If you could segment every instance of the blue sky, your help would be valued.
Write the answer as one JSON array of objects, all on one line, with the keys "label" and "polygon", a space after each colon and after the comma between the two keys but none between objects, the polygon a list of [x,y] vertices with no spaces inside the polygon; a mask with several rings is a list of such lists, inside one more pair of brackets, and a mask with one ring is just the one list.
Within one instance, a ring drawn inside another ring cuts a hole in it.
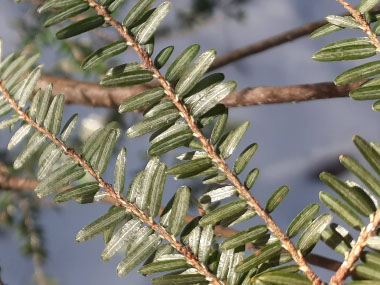
[{"label": "blue sky", "polygon": [[[251,126],[245,138],[241,144],[241,148],[253,142],[258,142],[259,148],[250,166],[260,168],[261,175],[252,192],[263,204],[273,191],[283,184],[288,185],[291,191],[286,200],[274,214],[274,218],[284,228],[302,208],[318,199],[318,192],[327,188],[317,180],[317,171],[320,164],[326,161],[337,161],[340,153],[347,153],[360,158],[351,141],[353,135],[358,134],[371,141],[379,140],[378,113],[372,111],[370,102],[355,102],[346,98],[325,100],[295,104],[247,107],[230,110],[230,118],[236,122],[251,120]],[[344,12],[342,8],[333,0],[306,1],[302,0],[255,0],[245,8],[246,16],[244,20],[237,22],[218,14],[206,25],[196,29],[190,33],[178,34],[157,45],[163,47],[172,43],[176,48],[176,53],[192,43],[200,43],[203,49],[216,48],[220,56],[232,50],[331,14]],[[60,207],[59,213],[49,210],[43,211],[42,220],[46,233],[49,256],[45,269],[47,273],[59,279],[61,284],[149,284],[149,279],[141,276],[134,272],[122,279],[117,276],[115,268],[121,257],[119,256],[107,263],[101,262],[100,255],[103,249],[103,241],[98,238],[82,244],[76,243],[74,239],[76,233],[83,227],[105,211],[105,205],[94,205],[78,206],[74,202]],[[312,60],[311,55],[329,41],[336,39],[336,35],[323,39],[311,41],[306,37],[259,54],[221,69],[226,74],[226,78],[237,80],[240,88],[264,85],[286,85],[330,81],[338,74],[355,64],[349,62],[339,63],[319,63]],[[18,240],[13,236],[0,237],[0,265],[3,270],[3,279],[8,285],[27,284],[33,269],[31,261],[21,257],[18,250]],[[0,10],[0,36],[4,38],[5,52],[10,52],[17,48],[19,43],[19,36],[12,31],[11,20],[22,16],[19,5],[10,0],[2,0],[2,6]],[[128,155],[128,175],[144,167],[139,154],[148,146],[147,136],[135,140],[127,141],[123,137],[123,142],[130,151]],[[91,109],[78,106],[71,106],[65,109],[66,117],[77,111],[83,118],[91,112],[104,113],[104,109]],[[187,181],[172,181],[167,184],[165,202],[169,199],[177,187]],[[1,150],[6,149],[5,138],[7,133],[3,131],[0,138]],[[181,7],[186,1],[176,1],[174,7]],[[331,254],[322,244],[316,248]],[[112,180],[112,171],[108,171],[105,178]],[[317,269],[326,279],[328,275],[324,270]],[[168,163],[173,163],[173,159],[167,158]],[[127,117],[126,122],[129,123],[131,117]],[[257,218],[254,223],[262,223]],[[52,58],[42,58],[48,61]]]}]

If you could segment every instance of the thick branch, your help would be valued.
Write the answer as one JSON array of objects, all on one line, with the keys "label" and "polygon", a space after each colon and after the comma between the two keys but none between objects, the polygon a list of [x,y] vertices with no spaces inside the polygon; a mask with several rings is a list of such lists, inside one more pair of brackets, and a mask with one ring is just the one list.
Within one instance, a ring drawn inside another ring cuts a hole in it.
[{"label": "thick branch", "polygon": [[[359,81],[359,82],[341,86],[336,86],[331,82],[285,86],[263,86],[248,88],[234,92],[221,102],[229,107],[234,107],[258,105],[264,104],[293,103],[312,100],[342,97],[347,97],[349,92],[357,87],[365,81]],[[54,84],[54,94],[64,93],[66,98],[66,103],[71,104],[78,104],[95,107],[103,107],[118,108],[120,104],[126,100],[151,87],[153,84],[138,85],[129,87],[109,88],[102,87],[95,83],[91,83],[51,76],[43,76],[36,86],[43,89],[50,83]]]},{"label": "thick branch", "polygon": [[57,77],[51,76],[42,76],[37,85],[37,88],[44,89],[50,82],[55,86],[53,91],[55,95],[61,93],[65,94],[66,103],[71,104],[78,104],[96,107],[107,107],[118,108],[120,104],[129,98],[134,96],[150,88],[150,84],[137,85],[128,87],[110,88],[102,87],[95,83],[91,83]]},{"label": "thick branch", "polygon": [[133,204],[132,204],[119,194],[115,192],[114,188],[109,184],[83,159],[81,155],[77,153],[56,137],[46,129],[38,124],[26,113],[18,106],[16,102],[9,94],[1,80],[0,83],[0,90],[5,98],[25,122],[29,124],[42,134],[43,134],[57,146],[62,149],[63,152],[86,170],[100,185],[107,192],[111,198],[115,199],[117,205],[123,207],[137,217],[170,243],[179,253],[183,255],[192,266],[197,269],[199,273],[205,276],[207,280],[217,285],[225,284],[218,280],[203,264],[199,262],[196,256],[187,248],[181,243],[176,240],[166,229],[154,222],[151,218],[141,211]]},{"label": "thick branch", "polygon": [[1,163],[0,164],[0,189],[17,191],[30,190],[34,189],[39,184],[38,180],[29,178],[24,178],[11,176],[8,172],[6,166]]},{"label": "thick branch", "polygon": [[[165,90],[166,95],[171,99],[173,103],[189,126],[193,132],[194,136],[198,138],[201,143],[203,148],[208,154],[211,159],[234,185],[241,196],[245,198],[247,202],[265,222],[268,228],[281,242],[283,247],[289,252],[296,263],[300,266],[300,270],[303,271],[314,284],[321,284],[321,281],[308,264],[303,256],[299,253],[291,240],[286,235],[254,197],[249,192],[236,175],[232,171],[224,160],[218,154],[213,146],[198,127],[196,122],[185,105],[181,102],[179,98],[175,93],[173,87],[154,65],[152,60],[146,52],[135,40],[124,27],[113,19],[105,8],[101,6],[93,0],[87,0],[91,6],[95,8],[98,14],[104,17],[120,34],[135,51],[143,62],[146,69],[152,71],[160,84]],[[215,283],[219,283],[218,279],[214,279]]]},{"label": "thick branch", "polygon": [[38,186],[38,181],[33,180],[35,179],[23,178],[16,178],[2,174],[0,174],[0,188],[6,190],[14,190],[21,191],[27,189],[33,189]]},{"label": "thick branch", "polygon": [[323,99],[343,97],[347,97],[350,91],[355,89],[361,85],[364,81],[361,81],[341,86],[337,86],[332,82],[327,82],[310,84],[283,86],[261,86],[252,88],[248,88],[232,93],[222,101],[226,106],[233,107],[249,106],[253,105],[287,103],[294,103],[319,99]]}]

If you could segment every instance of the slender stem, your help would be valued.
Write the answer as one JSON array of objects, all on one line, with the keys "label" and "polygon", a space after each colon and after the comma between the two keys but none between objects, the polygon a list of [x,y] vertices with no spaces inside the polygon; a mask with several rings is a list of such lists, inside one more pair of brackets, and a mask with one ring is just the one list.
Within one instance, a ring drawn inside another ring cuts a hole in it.
[{"label": "slender stem", "polygon": [[217,57],[210,68],[210,70],[214,70],[222,67],[234,62],[242,59],[246,57],[251,56],[269,49],[294,40],[309,34],[318,28],[328,23],[326,20],[318,20],[320,21],[311,22],[304,25],[284,32],[257,42],[248,45],[237,49],[230,52],[222,56]]},{"label": "slender stem", "polygon": [[321,280],[319,278],[313,271],[307,263],[304,257],[297,250],[292,242],[275,222],[269,214],[263,209],[259,203],[248,191],[238,178],[232,171],[227,164],[217,153],[214,147],[204,135],[197,125],[195,120],[191,115],[187,107],[183,104],[175,93],[172,86],[154,65],[151,58],[149,56],[122,25],[112,18],[106,9],[93,0],[87,0],[91,6],[95,8],[98,14],[104,17],[122,36],[133,48],[137,53],[143,62],[145,68],[153,72],[159,83],[164,89],[166,94],[172,101],[192,130],[195,136],[199,139],[202,144],[203,148],[214,162],[233,184],[236,188],[240,195],[244,197],[248,203],[266,223],[269,230],[282,242],[282,246],[291,254],[296,263],[300,266],[300,270],[302,270],[314,284],[321,284]]},{"label": "slender stem", "polygon": [[54,144],[61,148],[64,153],[72,158],[77,163],[81,166],[98,182],[101,187],[105,189],[109,196],[115,199],[117,205],[123,207],[136,216],[142,221],[148,225],[162,237],[168,241],[180,254],[184,255],[190,265],[197,269],[199,273],[205,276],[207,280],[216,285],[220,285],[225,284],[218,280],[216,276],[209,271],[197,258],[194,254],[181,243],[176,240],[166,229],[156,223],[143,212],[139,210],[136,206],[130,203],[123,197],[115,191],[111,185],[105,182],[103,178],[85,161],[80,154],[77,153],[56,137],[46,129],[38,124],[32,119],[18,106],[16,102],[9,94],[1,80],[0,83],[0,90],[5,98],[24,121],[31,125],[41,133],[51,140]]},{"label": "slender stem", "polygon": [[351,14],[356,21],[356,22],[362,26],[363,32],[365,32],[368,36],[371,41],[376,47],[379,52],[380,50],[380,44],[379,40],[377,36],[372,30],[369,24],[365,20],[360,12],[351,6],[349,3],[344,0],[336,0],[341,4],[342,4],[347,11]]},{"label": "slender stem", "polygon": [[354,264],[358,259],[361,253],[366,246],[368,241],[375,233],[380,223],[380,208],[374,214],[370,216],[370,223],[365,227],[361,231],[356,243],[352,248],[349,254],[345,257],[344,261],[340,267],[332,277],[329,284],[342,284],[345,279],[353,268]]},{"label": "slender stem", "polygon": [[[325,19],[321,20],[315,21],[281,33],[257,42],[248,45],[237,49],[230,52],[225,55],[217,57],[213,63],[209,71],[225,66],[231,63],[267,50],[289,42],[297,39],[304,36],[308,35],[320,27],[328,23]],[[346,13],[345,14],[341,14],[341,16],[346,16],[350,14]],[[379,8],[378,6],[373,10],[378,10]]]}]

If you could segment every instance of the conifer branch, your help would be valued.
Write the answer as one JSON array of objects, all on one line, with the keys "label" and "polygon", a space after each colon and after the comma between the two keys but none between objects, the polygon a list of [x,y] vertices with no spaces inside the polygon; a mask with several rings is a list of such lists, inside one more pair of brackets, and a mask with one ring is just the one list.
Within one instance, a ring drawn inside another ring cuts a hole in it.
[{"label": "conifer branch", "polygon": [[367,34],[373,45],[376,46],[377,50],[380,50],[380,42],[377,36],[372,30],[370,26],[359,11],[352,7],[349,3],[344,0],[337,0],[339,3],[343,5],[346,10],[350,13],[357,23],[361,25],[363,32]]},{"label": "conifer branch", "polygon": [[[344,261],[335,274],[331,277],[330,282],[332,284],[342,284],[345,279],[353,268],[354,264],[358,259],[362,251],[363,251],[367,244],[368,239],[376,232],[376,230],[380,223],[380,209],[378,209],[375,214],[370,216],[370,223],[365,227],[361,231],[356,243],[352,248],[349,254],[345,257]],[[379,52],[380,49],[380,42],[376,34],[372,30],[370,26],[359,11],[352,7],[349,3],[344,0],[337,0],[352,16],[355,20],[361,27],[364,33],[366,33],[374,46],[376,47]]]},{"label": "conifer branch", "polygon": [[[224,55],[217,57],[211,66],[209,72],[216,69],[223,67],[229,64],[242,59],[281,45],[285,43],[289,42],[308,35],[315,30],[324,25],[328,23],[325,19],[321,19],[316,21],[310,22],[300,26],[278,34],[257,42],[255,42],[246,46],[238,48]],[[118,40],[107,35],[97,30],[92,30],[92,32],[96,33],[99,37],[106,40],[113,41]],[[38,6],[44,2],[41,0],[28,0],[33,4]],[[346,13],[341,15],[344,16],[349,15]]]},{"label": "conifer branch", "polygon": [[[33,190],[40,182],[36,179],[28,179],[20,177],[7,175],[1,172],[2,170],[2,164],[0,161],[0,190],[18,191],[27,190]],[[322,256],[315,254],[311,253],[305,258],[310,264],[336,272],[342,263],[333,259]],[[216,225],[214,231],[216,235],[224,238],[228,238],[240,231],[219,225]],[[249,250],[254,251],[260,248],[251,243],[247,243],[246,245]],[[185,224],[190,223],[195,217],[190,214],[186,215]],[[106,198],[101,201],[108,203],[113,204],[117,203],[115,199],[108,199]],[[3,184],[2,176],[5,176],[14,183],[7,183]],[[164,208],[162,206],[160,209],[160,216]],[[24,186],[24,188],[21,187]]]},{"label": "conifer branch", "polygon": [[106,9],[93,0],[87,0],[90,5],[95,8],[98,14],[111,24],[137,53],[140,58],[143,62],[143,66],[148,70],[152,71],[160,84],[164,89],[167,96],[171,99],[178,110],[193,132],[194,136],[199,139],[204,149],[212,160],[233,184],[236,188],[240,195],[246,199],[248,203],[265,222],[269,230],[281,241],[282,245],[292,256],[294,260],[299,266],[301,271],[303,271],[314,284],[321,284],[321,281],[308,264],[303,256],[299,253],[291,240],[286,235],[254,197],[249,193],[247,189],[229,167],[227,163],[218,155],[214,147],[204,135],[198,127],[196,122],[185,105],[181,101],[174,91],[172,86],[154,65],[152,60],[149,56],[122,25],[112,18]]},{"label": "conifer branch", "polygon": [[377,228],[380,224],[380,208],[374,214],[370,216],[370,223],[365,227],[361,231],[356,243],[352,248],[349,254],[345,257],[344,261],[340,267],[332,277],[331,276],[330,284],[342,284],[345,279],[353,268],[354,264],[358,259],[360,255],[364,249],[367,245],[368,240],[375,234]]},{"label": "conifer branch", "polygon": [[4,86],[4,82],[0,81],[0,91],[15,111],[19,114],[22,119],[38,131],[43,134],[57,146],[62,149],[63,153],[71,158],[82,167],[98,182],[101,187],[105,189],[109,196],[115,200],[117,206],[123,207],[141,220],[155,231],[163,238],[167,240],[176,250],[186,258],[187,262],[197,269],[200,274],[204,275],[207,280],[213,284],[218,285],[223,285],[224,283],[216,278],[217,277],[208,270],[189,249],[179,242],[164,228],[156,223],[143,212],[139,210],[136,206],[130,203],[123,197],[119,194],[115,192],[114,188],[103,179],[82,157],[82,156],[69,147],[63,142],[57,138],[45,128],[38,124],[22,110],[11,96]]}]

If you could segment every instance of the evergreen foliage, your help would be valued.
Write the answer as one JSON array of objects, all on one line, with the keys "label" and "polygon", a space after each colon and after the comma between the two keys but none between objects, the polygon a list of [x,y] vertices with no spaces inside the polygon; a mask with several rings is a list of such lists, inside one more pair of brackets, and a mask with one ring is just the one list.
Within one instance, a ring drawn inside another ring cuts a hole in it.
[{"label": "evergreen foliage", "polygon": [[[117,266],[117,274],[124,276],[137,267],[142,275],[160,274],[152,279],[152,284],[293,284],[321,284],[319,278],[303,263],[320,239],[338,253],[350,257],[359,243],[352,238],[358,230],[369,235],[359,253],[362,263],[354,265],[353,274],[355,280],[379,280],[380,240],[378,235],[370,236],[376,229],[379,218],[378,199],[380,192],[380,182],[372,170],[380,175],[380,153],[378,145],[355,136],[353,142],[371,167],[366,167],[348,156],[340,156],[340,162],[364,184],[342,180],[324,171],[319,177],[336,195],[326,192],[320,192],[320,199],[349,229],[332,222],[333,214],[320,212],[320,205],[313,203],[298,213],[287,229],[287,238],[273,223],[268,214],[278,210],[290,189],[283,185],[273,193],[262,209],[248,191],[253,185],[259,173],[259,169],[252,169],[246,177],[241,177],[257,149],[257,143],[249,144],[234,162],[230,160],[250,125],[248,121],[227,132],[228,109],[219,102],[236,89],[235,81],[225,81],[222,73],[206,74],[217,54],[213,49],[200,53],[200,45],[191,45],[175,58],[171,57],[174,47],[169,46],[155,53],[155,33],[169,11],[171,4],[167,1],[155,5],[155,0],[139,0],[119,23],[112,18],[124,0],[48,0],[37,10],[41,13],[50,12],[51,16],[45,22],[46,27],[56,25],[90,10],[93,14],[67,25],[55,34],[58,39],[71,38],[95,29],[116,28],[123,38],[90,53],[81,65],[83,70],[90,70],[107,60],[132,49],[138,53],[142,62],[126,62],[107,71],[100,84],[109,87],[131,86],[157,80],[160,86],[155,87],[123,102],[118,109],[121,114],[145,108],[144,118],[123,132],[114,121],[95,131],[77,151],[67,145],[79,116],[74,114],[63,126],[64,94],[52,96],[52,85],[42,90],[34,90],[41,75],[42,65],[29,71],[39,57],[16,53],[10,54],[0,64],[0,87],[3,95],[0,100],[1,129],[8,128],[14,133],[7,148],[12,148],[25,141],[23,148],[14,161],[14,169],[21,169],[40,152],[38,178],[40,182],[35,191],[39,198],[54,194],[54,201],[61,203],[75,199],[80,203],[95,203],[110,197],[114,203],[108,211],[78,232],[76,239],[79,243],[103,234],[105,245],[101,260],[108,261],[119,252],[123,252],[124,257]],[[118,154],[114,172],[113,187],[100,177],[108,167],[118,139],[124,132],[128,139],[150,134],[149,161],[126,188],[125,175],[127,150],[123,147]],[[337,41],[326,46],[312,56],[318,61],[352,60],[373,57],[379,50],[369,38],[360,37]],[[186,218],[192,196],[190,187],[183,185],[174,194],[171,200],[160,211],[166,180],[172,176],[176,179],[203,177],[203,183],[215,185],[212,190],[201,195],[197,201],[204,213],[186,224]],[[350,69],[335,78],[338,85],[380,75],[380,61],[372,61]],[[344,29],[363,29],[353,17],[327,16],[328,24],[314,32],[310,37],[315,38]],[[378,100],[373,105],[373,110],[380,110],[380,77],[373,77],[349,95],[356,100]],[[217,225],[230,226],[252,219],[257,213],[265,222],[250,221],[251,227],[222,241],[214,232]],[[370,12],[378,1],[364,0],[358,9],[368,23],[377,22],[379,12]],[[160,156],[180,147],[187,147],[188,151],[178,157],[179,163],[170,166],[160,161]],[[206,126],[212,129],[211,136],[206,139],[202,132]],[[253,253],[246,251],[247,242],[259,249]],[[94,180],[85,182],[80,180],[88,172]],[[165,76],[158,70],[168,66]],[[366,281],[354,281],[349,284],[366,284]],[[377,23],[372,29],[377,33]]]}]

